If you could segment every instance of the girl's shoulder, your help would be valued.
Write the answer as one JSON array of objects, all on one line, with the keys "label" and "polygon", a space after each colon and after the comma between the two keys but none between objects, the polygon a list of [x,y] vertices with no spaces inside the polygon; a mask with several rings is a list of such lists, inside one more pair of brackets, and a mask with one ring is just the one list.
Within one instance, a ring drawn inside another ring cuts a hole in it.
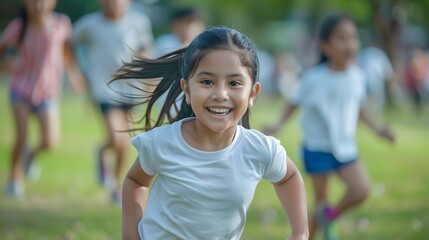
[{"label": "girl's shoulder", "polygon": [[271,146],[280,144],[280,140],[272,136],[265,135],[265,134],[256,129],[247,129],[241,126],[240,125],[242,135],[246,141],[250,142],[251,143],[259,145],[262,144],[262,146],[270,147]]},{"label": "girl's shoulder", "polygon": [[356,63],[352,63],[351,65],[350,63],[349,70],[358,74],[364,74],[364,70],[357,64]]},{"label": "girl's shoulder", "polygon": [[0,40],[1,43],[4,44],[8,45],[8,47],[14,47],[17,41],[22,30],[23,24],[23,22],[21,18],[13,18],[15,19],[11,20],[3,32],[2,32]]},{"label": "girl's shoulder", "polygon": [[255,157],[256,157],[260,160],[270,164],[277,155],[277,153],[282,152],[286,152],[286,148],[281,142],[280,140],[272,136],[269,136],[264,134],[258,130],[254,129],[245,129],[243,126],[242,133],[242,142],[241,140],[240,145],[243,151],[247,153],[251,153]]},{"label": "girl's shoulder", "polygon": [[302,73],[300,77],[302,79],[319,79],[326,74],[328,69],[327,65],[322,63],[323,64],[320,64],[306,68]]},{"label": "girl's shoulder", "polygon": [[17,17],[13,19],[12,19],[7,26],[6,29],[10,31],[12,29],[16,29],[16,31],[20,29],[21,27],[22,29],[23,21],[21,18]]},{"label": "girl's shoulder", "polygon": [[54,12],[53,15],[54,19],[59,22],[64,22],[71,23],[71,21],[68,15],[62,13],[56,12]]}]

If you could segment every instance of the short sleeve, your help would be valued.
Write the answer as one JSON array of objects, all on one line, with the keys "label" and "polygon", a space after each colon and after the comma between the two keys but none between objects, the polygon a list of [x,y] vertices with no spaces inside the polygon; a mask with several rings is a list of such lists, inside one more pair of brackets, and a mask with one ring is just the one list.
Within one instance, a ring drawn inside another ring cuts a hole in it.
[{"label": "short sleeve", "polygon": [[149,175],[153,176],[157,174],[157,169],[155,165],[154,164],[153,152],[150,150],[154,149],[154,146],[152,146],[153,141],[152,134],[149,132],[145,133],[143,133],[136,136],[131,139],[131,143],[136,149],[138,153],[138,157],[140,165],[141,166],[143,171]]},{"label": "short sleeve", "polygon": [[270,137],[269,137],[271,141],[271,160],[270,165],[265,174],[264,173],[264,178],[273,183],[279,182],[281,180],[285,177],[287,170],[287,166],[286,162],[287,158],[286,150],[284,148],[280,143],[280,141],[274,138]]},{"label": "short sleeve", "polygon": [[0,40],[2,44],[4,44],[9,47],[14,47],[17,42],[18,42],[18,38],[20,34],[20,32],[22,28],[22,21],[19,19],[14,19],[6,28],[2,34]]}]

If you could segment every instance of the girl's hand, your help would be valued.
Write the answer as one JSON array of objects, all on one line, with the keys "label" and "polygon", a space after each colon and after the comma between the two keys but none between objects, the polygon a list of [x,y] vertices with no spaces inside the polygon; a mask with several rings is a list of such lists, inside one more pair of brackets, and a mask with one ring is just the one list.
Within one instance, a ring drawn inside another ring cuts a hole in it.
[{"label": "girl's hand", "polygon": [[392,143],[395,142],[395,136],[394,134],[388,126],[384,126],[376,130],[376,133],[381,137]]}]

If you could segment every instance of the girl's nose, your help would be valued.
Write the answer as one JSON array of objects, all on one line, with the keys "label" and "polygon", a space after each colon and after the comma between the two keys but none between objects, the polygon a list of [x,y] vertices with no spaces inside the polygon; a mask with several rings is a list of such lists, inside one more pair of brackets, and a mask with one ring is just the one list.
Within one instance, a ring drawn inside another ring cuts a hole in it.
[{"label": "girl's nose", "polygon": [[229,95],[227,89],[226,89],[223,87],[219,87],[213,92],[212,97],[213,100],[221,101],[225,101],[229,100]]}]

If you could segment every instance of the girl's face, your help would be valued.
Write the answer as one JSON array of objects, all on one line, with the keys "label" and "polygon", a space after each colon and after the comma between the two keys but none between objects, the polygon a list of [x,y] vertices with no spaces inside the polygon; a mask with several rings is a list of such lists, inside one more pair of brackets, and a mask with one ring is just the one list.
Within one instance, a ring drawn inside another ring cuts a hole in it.
[{"label": "girl's face", "polygon": [[113,19],[117,19],[120,18],[124,15],[127,10],[130,3],[130,0],[101,0],[101,3],[103,11],[107,18]]},{"label": "girl's face", "polygon": [[24,4],[30,19],[39,18],[37,17],[49,15],[54,9],[56,5],[56,0],[24,0]]},{"label": "girl's face", "polygon": [[357,31],[354,23],[348,20],[344,20],[339,22],[332,32],[330,38],[326,41],[321,43],[322,50],[327,57],[328,57],[331,64],[337,65],[340,67],[345,66],[351,62],[354,58],[358,50],[360,45]]},{"label": "girl's face", "polygon": [[185,94],[186,102],[191,105],[196,117],[196,125],[213,133],[222,133],[228,130],[234,130],[248,108],[252,107],[256,97],[260,92],[260,83],[253,84],[248,69],[241,64],[239,56],[235,52],[228,50],[215,50],[205,54],[200,61],[195,72],[188,81],[181,79],[181,86]]}]

